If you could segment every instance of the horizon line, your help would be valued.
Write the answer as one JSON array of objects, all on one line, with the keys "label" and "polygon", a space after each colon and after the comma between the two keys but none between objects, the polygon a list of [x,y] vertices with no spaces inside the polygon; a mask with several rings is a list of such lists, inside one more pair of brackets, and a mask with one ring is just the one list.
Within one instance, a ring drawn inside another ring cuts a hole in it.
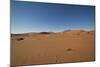
[{"label": "horizon line", "polygon": [[80,30],[85,31],[95,31],[95,29],[66,29],[68,30],[58,31],[37,31],[39,32],[35,31],[25,32],[16,32],[18,33],[14,32],[10,32],[10,34],[24,34],[31,33],[35,33],[46,32],[50,32],[55,33],[62,32],[70,30],[71,31],[75,30],[79,30],[82,31]]}]

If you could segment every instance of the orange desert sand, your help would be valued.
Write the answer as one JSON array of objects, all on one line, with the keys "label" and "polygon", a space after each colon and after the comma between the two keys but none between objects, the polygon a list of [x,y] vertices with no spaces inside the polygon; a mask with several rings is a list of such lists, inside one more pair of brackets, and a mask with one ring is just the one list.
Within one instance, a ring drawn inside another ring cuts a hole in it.
[{"label": "orange desert sand", "polygon": [[11,64],[16,66],[25,65],[31,65],[46,64],[63,63],[77,62],[90,61],[94,61],[95,59],[95,32],[93,31],[74,30],[67,30],[63,32],[46,32],[34,33],[18,34],[12,34],[11,39]]}]

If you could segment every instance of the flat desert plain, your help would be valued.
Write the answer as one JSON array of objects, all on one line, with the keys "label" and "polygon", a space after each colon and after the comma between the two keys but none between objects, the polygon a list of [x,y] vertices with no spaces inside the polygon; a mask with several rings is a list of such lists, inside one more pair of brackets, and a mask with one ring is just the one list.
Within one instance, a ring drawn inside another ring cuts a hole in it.
[{"label": "flat desert plain", "polygon": [[17,34],[11,34],[11,65],[19,66],[28,65],[48,64],[61,63],[79,62],[90,61],[94,61],[95,59],[95,32],[93,31],[74,30],[67,30],[63,32],[44,32],[36,33],[32,32],[34,33]]}]

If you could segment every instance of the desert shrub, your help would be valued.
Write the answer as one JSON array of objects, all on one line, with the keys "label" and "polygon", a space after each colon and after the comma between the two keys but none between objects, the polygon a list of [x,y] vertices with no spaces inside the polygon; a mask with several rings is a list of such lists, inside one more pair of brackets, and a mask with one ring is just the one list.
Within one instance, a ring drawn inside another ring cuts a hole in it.
[{"label": "desert shrub", "polygon": [[25,39],[23,38],[17,38],[18,41],[23,40]]},{"label": "desert shrub", "polygon": [[92,32],[87,32],[89,34]]},{"label": "desert shrub", "polygon": [[51,34],[51,32],[40,32],[40,34]]},{"label": "desert shrub", "polygon": [[70,48],[65,49],[68,51],[72,51],[72,49]]}]

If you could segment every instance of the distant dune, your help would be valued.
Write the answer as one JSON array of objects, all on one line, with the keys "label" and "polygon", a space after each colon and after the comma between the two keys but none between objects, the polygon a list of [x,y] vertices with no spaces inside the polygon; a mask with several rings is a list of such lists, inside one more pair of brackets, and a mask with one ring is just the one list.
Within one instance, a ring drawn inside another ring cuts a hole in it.
[{"label": "distant dune", "polygon": [[11,64],[15,66],[27,65],[31,65],[46,64],[63,63],[76,62],[93,61],[95,60],[95,31],[91,31],[77,30],[66,30],[63,32],[42,32],[36,33],[32,32],[34,33],[18,34],[11,34]]}]

